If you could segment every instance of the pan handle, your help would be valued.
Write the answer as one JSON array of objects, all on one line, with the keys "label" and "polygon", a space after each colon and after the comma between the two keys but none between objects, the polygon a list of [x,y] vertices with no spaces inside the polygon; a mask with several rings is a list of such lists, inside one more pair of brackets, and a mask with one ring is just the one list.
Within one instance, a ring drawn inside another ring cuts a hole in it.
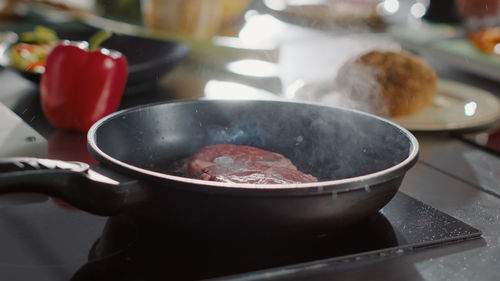
[{"label": "pan handle", "polygon": [[75,162],[47,159],[23,157],[25,158],[0,158],[0,193],[30,192],[41,193],[60,198],[74,206],[91,213],[98,215],[111,216],[123,213],[139,205],[146,200],[146,191],[135,181],[129,181],[121,183],[90,170],[88,164],[80,162]]}]

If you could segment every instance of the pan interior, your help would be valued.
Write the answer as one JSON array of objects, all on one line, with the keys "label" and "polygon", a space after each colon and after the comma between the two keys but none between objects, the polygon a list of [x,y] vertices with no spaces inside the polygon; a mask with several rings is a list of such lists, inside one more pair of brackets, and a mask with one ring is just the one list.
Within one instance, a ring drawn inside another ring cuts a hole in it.
[{"label": "pan interior", "polygon": [[211,101],[205,100],[167,103],[137,108],[119,113],[99,124],[94,133],[94,141],[98,148],[110,157],[130,165],[145,169],[168,174],[183,176],[182,166],[187,158],[198,150],[208,145],[226,143],[253,146],[279,153],[287,157],[302,171],[316,176],[320,181],[340,179],[365,175],[391,167],[407,159],[412,148],[412,144],[406,132],[382,119],[354,111],[308,104],[267,101]]}]

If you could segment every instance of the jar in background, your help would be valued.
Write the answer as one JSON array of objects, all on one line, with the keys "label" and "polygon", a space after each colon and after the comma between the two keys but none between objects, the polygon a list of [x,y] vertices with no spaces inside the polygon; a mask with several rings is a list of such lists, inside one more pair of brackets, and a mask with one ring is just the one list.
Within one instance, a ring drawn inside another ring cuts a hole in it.
[{"label": "jar in background", "polygon": [[208,40],[219,33],[230,33],[242,26],[244,12],[251,6],[252,0],[141,0],[142,17],[142,21],[145,26],[150,28],[167,32],[174,36],[187,39]]},{"label": "jar in background", "polygon": [[500,23],[500,0],[455,0],[456,5],[459,13],[463,21],[468,28],[473,29],[477,29],[498,26]]},{"label": "jar in background", "polygon": [[143,23],[150,28],[164,31],[170,33],[176,37],[188,39],[205,40],[209,40],[216,35],[222,23],[223,7],[223,0],[141,0],[141,6],[143,18]]}]

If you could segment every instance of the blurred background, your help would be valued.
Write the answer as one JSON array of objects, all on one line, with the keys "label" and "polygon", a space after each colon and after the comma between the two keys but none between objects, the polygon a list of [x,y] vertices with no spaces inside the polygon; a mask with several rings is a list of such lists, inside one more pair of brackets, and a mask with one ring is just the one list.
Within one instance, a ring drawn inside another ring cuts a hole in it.
[{"label": "blurred background", "polygon": [[[261,0],[2,0],[0,8],[0,26],[2,31],[11,31],[17,34],[32,30],[35,25],[43,25],[66,34],[76,30],[108,29],[118,34],[176,42],[186,43],[190,48],[189,53],[180,64],[171,70],[155,73],[155,91],[151,91],[151,86],[142,88],[149,91],[141,98],[164,99],[207,97],[212,98],[296,98],[298,92],[321,92],[325,84],[333,85],[339,69],[346,61],[368,51],[376,49],[406,50],[428,61],[441,78],[454,77],[456,69],[495,81],[500,80],[500,59],[496,56],[485,56],[500,40],[493,30],[481,35],[480,40],[487,40],[486,47],[482,49],[473,45],[469,33],[486,28],[495,28],[500,22],[499,0]],[[134,46],[136,53],[141,53],[141,46]]]}]

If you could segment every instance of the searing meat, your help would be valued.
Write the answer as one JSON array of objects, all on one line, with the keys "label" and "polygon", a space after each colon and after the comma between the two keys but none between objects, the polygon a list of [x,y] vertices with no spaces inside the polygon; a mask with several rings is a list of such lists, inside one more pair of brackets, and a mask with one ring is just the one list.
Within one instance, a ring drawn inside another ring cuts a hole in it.
[{"label": "searing meat", "polygon": [[200,150],[191,157],[186,166],[186,172],[190,177],[213,181],[239,183],[268,184],[279,184],[302,183],[315,182],[318,180],[314,176],[303,173],[297,170],[296,166],[288,159],[282,155],[257,148],[248,146],[241,146],[229,144],[219,144],[206,147]]}]

